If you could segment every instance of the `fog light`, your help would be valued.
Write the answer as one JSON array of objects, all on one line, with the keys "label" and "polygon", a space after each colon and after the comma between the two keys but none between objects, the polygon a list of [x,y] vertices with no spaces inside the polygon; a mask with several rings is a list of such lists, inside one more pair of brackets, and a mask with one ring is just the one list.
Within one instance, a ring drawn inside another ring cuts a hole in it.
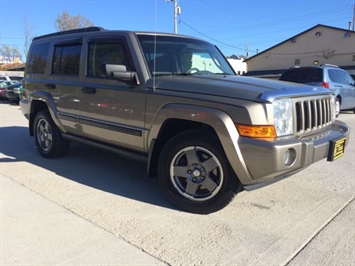
[{"label": "fog light", "polygon": [[289,166],[290,166],[295,162],[296,156],[296,151],[292,148],[291,148],[287,150],[284,155],[283,160],[284,165]]}]

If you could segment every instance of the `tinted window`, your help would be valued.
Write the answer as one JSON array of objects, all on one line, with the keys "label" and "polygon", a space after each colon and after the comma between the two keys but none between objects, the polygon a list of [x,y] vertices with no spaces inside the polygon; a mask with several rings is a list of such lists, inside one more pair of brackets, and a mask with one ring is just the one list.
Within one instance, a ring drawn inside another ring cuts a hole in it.
[{"label": "tinted window", "polygon": [[346,73],[342,71],[334,69],[329,69],[328,71],[329,77],[332,82],[335,82],[345,84],[349,84],[349,82]]},{"label": "tinted window", "polygon": [[284,72],[281,77],[280,80],[298,83],[318,82],[322,82],[323,80],[323,70],[320,68],[300,68],[298,69],[294,69]]},{"label": "tinted window", "polygon": [[133,71],[133,65],[131,62],[130,57],[127,51],[126,46],[124,41],[120,39],[116,39],[112,40],[103,40],[93,41],[89,43],[89,50],[88,67],[87,71],[89,77],[108,78],[113,78],[113,71],[119,71],[123,72],[128,71]]},{"label": "tinted window", "polygon": [[79,44],[72,44],[74,45],[70,45],[56,46],[55,48],[53,60],[52,71],[53,74],[77,75],[79,74],[80,56],[81,49],[81,45]]},{"label": "tinted window", "polygon": [[49,47],[49,43],[42,43],[44,44],[40,44],[36,45],[32,48],[30,57],[27,70],[27,73],[36,74],[44,74],[46,65],[47,58]]}]

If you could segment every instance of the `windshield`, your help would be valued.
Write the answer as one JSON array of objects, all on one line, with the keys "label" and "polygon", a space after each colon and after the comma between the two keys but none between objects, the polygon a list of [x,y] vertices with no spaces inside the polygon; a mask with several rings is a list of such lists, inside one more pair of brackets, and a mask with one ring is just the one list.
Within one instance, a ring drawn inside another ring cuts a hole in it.
[{"label": "windshield", "polygon": [[139,35],[138,36],[141,46],[150,71],[152,75],[194,75],[221,74],[234,75],[234,72],[229,65],[224,57],[214,45],[203,41],[181,37],[167,36]]}]

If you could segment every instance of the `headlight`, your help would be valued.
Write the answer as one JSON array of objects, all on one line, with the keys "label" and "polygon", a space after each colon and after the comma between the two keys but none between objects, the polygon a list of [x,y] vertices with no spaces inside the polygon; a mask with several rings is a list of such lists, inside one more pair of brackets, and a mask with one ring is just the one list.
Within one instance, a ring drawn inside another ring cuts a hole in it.
[{"label": "headlight", "polygon": [[292,100],[290,99],[278,99],[280,100],[276,100],[273,102],[274,122],[275,129],[278,137],[283,136],[294,134],[293,133],[293,107]]}]

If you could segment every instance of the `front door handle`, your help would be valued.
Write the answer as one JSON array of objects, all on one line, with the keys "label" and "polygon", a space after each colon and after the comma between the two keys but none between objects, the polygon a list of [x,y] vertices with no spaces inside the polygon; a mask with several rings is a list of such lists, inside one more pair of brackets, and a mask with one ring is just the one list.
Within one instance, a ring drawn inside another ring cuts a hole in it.
[{"label": "front door handle", "polygon": [[84,87],[83,89],[82,87],[82,92],[88,94],[95,94],[96,93],[96,89],[94,88],[88,87]]}]

